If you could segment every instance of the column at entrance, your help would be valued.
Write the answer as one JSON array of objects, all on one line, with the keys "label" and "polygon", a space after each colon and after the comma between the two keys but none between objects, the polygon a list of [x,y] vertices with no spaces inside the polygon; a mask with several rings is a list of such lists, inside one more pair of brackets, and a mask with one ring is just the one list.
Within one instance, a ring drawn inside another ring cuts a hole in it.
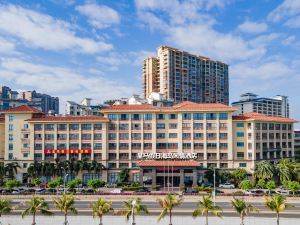
[{"label": "column at entrance", "polygon": [[156,178],[157,180],[156,168],[153,168],[152,171],[152,185],[155,186],[156,186]]},{"label": "column at entrance", "polygon": [[197,169],[193,169],[193,185],[197,185]]},{"label": "column at entrance", "polygon": [[144,186],[143,179],[144,173],[142,168],[140,168],[139,175],[139,179],[141,187],[142,186]]},{"label": "column at entrance", "polygon": [[184,169],[180,169],[180,186],[183,186],[184,184]]}]

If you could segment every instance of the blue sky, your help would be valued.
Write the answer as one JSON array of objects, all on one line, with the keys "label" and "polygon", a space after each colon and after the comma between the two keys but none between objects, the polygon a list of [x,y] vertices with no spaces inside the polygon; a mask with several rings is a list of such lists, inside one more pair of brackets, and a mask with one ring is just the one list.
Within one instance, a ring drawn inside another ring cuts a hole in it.
[{"label": "blue sky", "polygon": [[134,93],[141,93],[141,82],[142,60],[146,57],[156,55],[156,48],[161,45],[168,45],[230,64],[230,99],[235,102],[243,92],[253,92],[263,96],[273,96],[277,94],[288,95],[290,99],[292,117],[300,120],[300,102],[299,98],[300,76],[300,60],[299,56],[300,44],[299,34],[300,24],[300,0],[188,0],[184,1],[176,0],[126,0],[111,1],[107,0],[78,1],[74,0],[47,0],[34,1],[26,0],[0,0],[0,82],[17,90],[36,90],[60,97],[62,106],[66,100],[80,101],[84,97],[92,97],[95,104],[106,99],[127,97]]}]

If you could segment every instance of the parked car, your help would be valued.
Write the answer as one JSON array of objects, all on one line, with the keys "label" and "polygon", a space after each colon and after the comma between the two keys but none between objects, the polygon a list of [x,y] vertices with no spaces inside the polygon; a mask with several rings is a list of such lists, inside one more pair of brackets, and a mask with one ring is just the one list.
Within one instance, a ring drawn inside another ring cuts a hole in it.
[{"label": "parked car", "polygon": [[195,189],[189,188],[188,188],[183,192],[186,193],[198,193],[199,191]]},{"label": "parked car", "polygon": [[39,193],[39,194],[47,192],[46,191],[46,189],[44,188],[38,188],[40,189],[36,189],[35,192],[35,193]]},{"label": "parked car", "polygon": [[122,193],[124,191],[121,189],[115,189],[110,192],[112,193]]},{"label": "parked car", "polygon": [[136,190],[135,193],[150,193],[151,191],[146,188],[141,188],[143,189]]},{"label": "parked car", "polygon": [[113,183],[109,183],[105,185],[105,187],[110,188],[116,188],[117,186],[117,184]]},{"label": "parked car", "polygon": [[235,187],[235,185],[230,183],[223,183],[225,184],[220,184],[219,186],[220,188],[229,189],[234,189]]},{"label": "parked car", "polygon": [[214,187],[214,184],[210,182],[205,182],[201,184],[201,186],[208,187]]}]

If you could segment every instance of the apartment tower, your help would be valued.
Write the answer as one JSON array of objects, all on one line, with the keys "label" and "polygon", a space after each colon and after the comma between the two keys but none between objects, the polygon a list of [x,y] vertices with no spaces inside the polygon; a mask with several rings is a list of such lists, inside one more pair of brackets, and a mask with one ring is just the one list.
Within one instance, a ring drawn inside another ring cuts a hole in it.
[{"label": "apartment tower", "polygon": [[143,90],[144,98],[147,98],[153,92],[158,92],[165,95],[168,99],[172,99],[176,102],[189,101],[200,103],[218,103],[229,104],[229,93],[228,70],[228,65],[218,61],[214,61],[206,57],[195,55],[190,53],[166,46],[162,46],[157,49],[158,56],[145,59],[143,67]]}]

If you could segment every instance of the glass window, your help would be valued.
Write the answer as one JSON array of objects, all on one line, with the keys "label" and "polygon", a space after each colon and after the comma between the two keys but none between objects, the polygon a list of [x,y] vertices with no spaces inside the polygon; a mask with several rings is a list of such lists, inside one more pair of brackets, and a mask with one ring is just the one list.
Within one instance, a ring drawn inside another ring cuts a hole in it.
[{"label": "glass window", "polygon": [[115,114],[108,114],[108,117],[109,119],[114,121],[117,120],[117,115]]},{"label": "glass window", "polygon": [[13,134],[9,134],[9,141],[13,141]]},{"label": "glass window", "polygon": [[120,133],[119,135],[119,139],[122,140],[128,140],[129,138],[129,134],[127,133]]},{"label": "glass window", "polygon": [[145,120],[152,120],[152,114],[145,114],[144,116]]},{"label": "glass window", "polygon": [[70,130],[79,130],[79,124],[70,124],[69,127]]},{"label": "glass window", "polygon": [[227,120],[228,118],[228,113],[220,113],[219,115],[219,119],[222,120]]},{"label": "glass window", "polygon": [[203,138],[203,134],[201,133],[194,133],[194,139],[202,139]]},{"label": "glass window", "polygon": [[141,115],[139,114],[132,114],[131,117],[132,120],[140,120],[141,119]]},{"label": "glass window", "polygon": [[95,133],[94,136],[94,140],[101,140],[102,138],[102,134],[101,133],[99,134],[100,133]]},{"label": "glass window", "polygon": [[239,121],[236,125],[236,127],[244,127],[244,123],[240,122]]},{"label": "glass window", "polygon": [[191,113],[183,113],[182,115],[182,119],[185,120],[190,120],[191,118]]},{"label": "glass window", "polygon": [[165,133],[157,133],[157,139],[164,139],[165,137]]},{"label": "glass window", "polygon": [[28,143],[24,143],[23,146],[24,148],[28,148]]},{"label": "glass window", "polygon": [[28,124],[24,124],[23,128],[24,126],[24,129],[28,129]]},{"label": "glass window", "polygon": [[9,143],[9,150],[13,150],[13,144],[11,143]]},{"label": "glass window", "polygon": [[36,131],[41,130],[42,130],[42,124],[34,124],[34,130],[38,130]]},{"label": "glass window", "polygon": [[132,133],[132,135],[131,135],[133,140],[141,140],[141,134],[139,133]]},{"label": "glass window", "polygon": [[102,130],[102,124],[94,124],[94,130]]},{"label": "glass window", "polygon": [[157,120],[164,120],[165,118],[165,114],[157,114]]},{"label": "glass window", "polygon": [[169,114],[169,118],[170,120],[175,119],[177,119],[177,114]]},{"label": "glass window", "polygon": [[9,121],[13,121],[14,119],[14,115],[9,115]]},{"label": "glass window", "polygon": [[169,138],[177,138],[177,133],[169,133]]},{"label": "glass window", "polygon": [[244,152],[237,152],[237,157],[240,158],[244,158]]},{"label": "glass window", "polygon": [[120,120],[124,120],[122,121],[126,120],[129,120],[129,115],[127,114],[120,114]]},{"label": "glass window", "polygon": [[13,124],[9,124],[9,131],[13,131]]},{"label": "glass window", "polygon": [[128,130],[129,128],[129,124],[119,124],[119,130]]},{"label": "glass window", "polygon": [[206,120],[216,120],[216,113],[206,113]]},{"label": "glass window", "polygon": [[157,124],[157,129],[165,129],[165,124],[161,123],[162,124]]},{"label": "glass window", "polygon": [[92,126],[92,124],[82,124],[82,130],[91,130]]},{"label": "glass window", "polygon": [[237,132],[236,135],[238,137],[244,137],[244,132]]},{"label": "glass window", "polygon": [[169,125],[169,129],[177,129],[177,124],[173,123],[170,123]]},{"label": "glass window", "polygon": [[109,133],[108,135],[108,139],[111,140],[116,140],[116,133]]},{"label": "glass window", "polygon": [[244,147],[244,142],[237,142],[237,147]]},{"label": "glass window", "polygon": [[193,115],[193,119],[196,120],[203,120],[203,113],[194,113]]},{"label": "glass window", "polygon": [[239,163],[239,167],[245,168],[246,166],[247,168],[247,163]]},{"label": "glass window", "polygon": [[94,147],[93,145],[94,149],[95,150],[101,150],[102,148],[102,144],[100,143],[94,143]]},{"label": "glass window", "polygon": [[45,124],[45,130],[52,131],[50,130],[54,130],[54,124]]}]

